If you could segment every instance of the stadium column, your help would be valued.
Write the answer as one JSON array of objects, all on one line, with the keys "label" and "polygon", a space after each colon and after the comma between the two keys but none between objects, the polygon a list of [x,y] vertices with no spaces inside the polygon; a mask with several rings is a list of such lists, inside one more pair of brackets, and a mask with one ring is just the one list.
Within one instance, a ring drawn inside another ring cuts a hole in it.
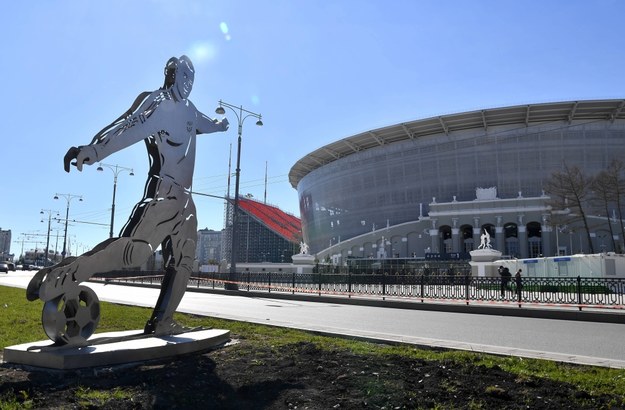
[{"label": "stadium column", "polygon": [[507,253],[505,247],[505,233],[503,225],[503,218],[500,214],[495,217],[495,242],[494,247],[498,250],[505,254]]},{"label": "stadium column", "polygon": [[482,231],[480,225],[480,218],[478,217],[473,217],[473,239],[475,244],[480,244],[481,242],[481,237]]},{"label": "stadium column", "polygon": [[460,252],[460,247],[459,228],[452,228],[452,252]]},{"label": "stadium column", "polygon": [[519,249],[521,258],[527,258],[529,257],[527,236],[526,227],[524,223],[523,224],[523,219],[524,215],[518,215],[518,226],[517,224],[518,231],[518,235]]},{"label": "stadium column", "polygon": [[504,253],[505,253],[505,238],[503,226],[497,226],[495,227],[496,233],[496,239],[495,237],[496,242],[495,249],[496,249]]},{"label": "stadium column", "polygon": [[430,252],[433,253],[438,253],[442,251],[439,248],[439,241],[440,243],[439,236],[439,230],[437,229],[430,229],[429,232],[431,239],[431,247]]},{"label": "stadium column", "polygon": [[[549,225],[548,220],[548,215],[543,215],[542,218],[541,230],[542,252],[545,257],[553,256],[555,254],[551,250],[551,238],[553,230],[551,226]],[[555,255],[558,251],[557,249]]]},{"label": "stadium column", "polygon": [[473,227],[473,237],[474,245],[475,243],[478,247],[481,242],[481,229],[478,227]]}]

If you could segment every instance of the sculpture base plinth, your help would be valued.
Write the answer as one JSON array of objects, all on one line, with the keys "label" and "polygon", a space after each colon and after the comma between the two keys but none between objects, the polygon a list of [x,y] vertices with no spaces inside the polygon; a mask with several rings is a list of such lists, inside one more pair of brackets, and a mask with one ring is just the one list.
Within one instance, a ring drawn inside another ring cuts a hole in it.
[{"label": "sculpture base plinth", "polygon": [[469,252],[471,257],[471,262],[492,262],[501,258],[502,252],[494,249],[480,249],[474,250]]},{"label": "sculpture base plinth", "polygon": [[494,249],[481,249],[470,251],[471,259],[469,263],[472,267],[472,275],[480,277],[490,276],[494,276],[493,273],[496,268],[494,267],[493,262],[501,258],[502,252]]},{"label": "sculpture base plinth", "polygon": [[293,263],[293,264],[300,265],[314,265],[315,257],[314,255],[306,254],[295,254],[291,256]]},{"label": "sculpture base plinth", "polygon": [[315,264],[315,256],[308,254],[296,254],[291,256],[292,262],[296,269],[297,273],[312,273],[313,268]]},{"label": "sculpture base plinth", "polygon": [[105,366],[172,357],[210,349],[226,343],[230,340],[230,330],[208,329],[189,332],[175,335],[163,336],[142,335],[142,331],[138,330],[119,332],[112,332],[93,335],[88,341],[94,345],[83,347],[59,347],[51,346],[49,340],[6,347],[4,351],[4,362],[56,369],[72,369],[88,367]]}]

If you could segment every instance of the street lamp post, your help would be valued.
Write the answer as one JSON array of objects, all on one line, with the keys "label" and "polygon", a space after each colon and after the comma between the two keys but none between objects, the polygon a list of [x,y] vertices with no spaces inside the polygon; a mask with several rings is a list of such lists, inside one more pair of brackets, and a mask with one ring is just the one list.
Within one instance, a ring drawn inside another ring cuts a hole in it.
[{"label": "street lamp post", "polygon": [[118,175],[123,171],[129,172],[129,176],[134,176],[133,169],[116,165],[110,165],[101,162],[96,170],[101,172],[104,170],[103,166],[109,169],[113,172],[114,176],[113,192],[112,201],[111,217],[109,237],[112,238],[113,236],[114,226],[115,204],[116,193],[117,181]]},{"label": "street lamp post", "polygon": [[42,210],[41,209],[40,214],[48,213],[48,224],[47,235],[46,246],[45,250],[44,267],[47,266],[48,259],[49,253],[49,248],[50,236],[51,226],[52,214],[53,212],[57,212],[57,217],[59,212],[47,209],[46,210]]},{"label": "street lamp post", "polygon": [[225,111],[224,107],[230,109],[236,116],[238,123],[237,159],[235,174],[235,191],[234,206],[232,220],[231,247],[231,261],[229,278],[229,282],[225,286],[226,289],[235,290],[239,288],[234,282],[236,271],[236,263],[238,240],[237,226],[238,220],[240,173],[241,142],[242,140],[242,128],[244,120],[249,117],[253,117],[257,119],[256,126],[263,126],[262,115],[243,109],[243,106],[236,106],[219,100],[219,107],[214,111],[220,115],[224,115]]},{"label": "street lamp post", "polygon": [[58,200],[60,196],[61,197],[65,198],[67,203],[66,212],[64,235],[62,255],[62,260],[65,258],[66,254],[67,234],[69,215],[70,203],[72,199],[77,198],[82,202],[82,195],[66,194],[62,194],[56,193],[54,199]]}]

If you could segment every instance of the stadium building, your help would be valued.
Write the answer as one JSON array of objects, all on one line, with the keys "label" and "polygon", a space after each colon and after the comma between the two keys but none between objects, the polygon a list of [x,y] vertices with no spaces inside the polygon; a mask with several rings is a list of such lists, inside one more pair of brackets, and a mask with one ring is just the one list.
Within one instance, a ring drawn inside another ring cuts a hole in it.
[{"label": "stadium building", "polygon": [[[349,258],[417,258],[426,257],[452,259],[477,248],[484,229],[490,233],[492,247],[512,257],[524,258],[588,252],[590,246],[580,226],[559,226],[552,220],[544,185],[554,171],[561,171],[564,164],[579,167],[589,176],[607,168],[611,160],[625,158],[625,100],[594,100],[536,104],[490,109],[446,115],[402,123],[365,132],[336,141],[318,149],[297,161],[289,173],[290,184],[298,191],[304,240],[321,261],[330,257],[337,264]],[[622,243],[621,230],[615,228],[615,242],[611,238],[608,224],[617,222],[606,215],[592,215],[591,238],[595,250],[612,251],[615,243]]]}]

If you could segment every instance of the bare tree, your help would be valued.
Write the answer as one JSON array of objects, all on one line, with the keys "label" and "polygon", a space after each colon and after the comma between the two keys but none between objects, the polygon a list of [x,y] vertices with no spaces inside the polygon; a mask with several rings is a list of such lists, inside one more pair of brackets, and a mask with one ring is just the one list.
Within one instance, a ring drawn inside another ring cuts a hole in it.
[{"label": "bare tree", "polygon": [[551,176],[545,183],[544,188],[551,198],[549,204],[552,209],[552,217],[558,220],[565,220],[570,223],[581,221],[586,232],[587,239],[590,249],[590,253],[594,253],[594,247],[591,238],[587,215],[587,209],[590,205],[591,190],[593,178],[586,176],[579,167],[575,166],[570,167],[564,162],[562,171],[553,172]]},{"label": "bare tree", "polygon": [[[625,240],[625,229],[623,217],[623,207],[625,204],[625,164],[620,159],[613,159],[605,172],[606,183],[610,194],[610,199],[615,207],[615,212],[617,216],[619,224],[622,242]],[[625,242],[623,242],[623,246],[625,249]]]},{"label": "bare tree", "polygon": [[612,243],[612,249],[616,251],[617,249],[617,245],[614,236],[614,232],[610,218],[610,206],[614,200],[614,187],[612,181],[612,177],[607,170],[603,170],[596,175],[592,183],[592,192],[593,190],[592,204],[606,216],[607,222]]}]

